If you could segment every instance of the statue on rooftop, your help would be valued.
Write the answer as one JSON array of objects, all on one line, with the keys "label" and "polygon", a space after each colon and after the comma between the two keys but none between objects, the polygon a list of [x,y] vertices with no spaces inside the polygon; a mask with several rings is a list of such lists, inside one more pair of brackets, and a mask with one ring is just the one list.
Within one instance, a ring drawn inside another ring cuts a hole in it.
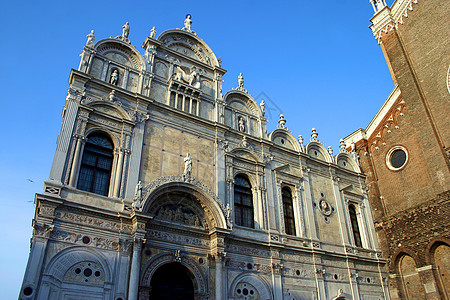
[{"label": "statue on rooftop", "polygon": [[266,115],[265,114],[265,102],[263,99],[260,104],[261,109],[262,113],[262,116]]},{"label": "statue on rooftop", "polygon": [[242,73],[240,73],[238,77],[238,88],[243,88],[244,84],[244,79],[242,75]]},{"label": "statue on rooftop", "polygon": [[88,40],[87,38],[86,46],[89,47],[93,47],[95,43],[95,39],[94,30],[90,30],[92,31],[87,35]]},{"label": "statue on rooftop", "polygon": [[122,26],[123,31],[122,36],[124,39],[128,39],[130,29],[129,22],[125,22],[127,23]]},{"label": "statue on rooftop", "polygon": [[155,26],[153,26],[150,33],[150,38],[155,38],[156,34],[156,31]]},{"label": "statue on rooftop", "polygon": [[191,31],[191,27],[192,23],[191,16],[192,15],[188,14],[187,13],[186,18],[184,22],[184,27],[183,29],[190,32]]}]

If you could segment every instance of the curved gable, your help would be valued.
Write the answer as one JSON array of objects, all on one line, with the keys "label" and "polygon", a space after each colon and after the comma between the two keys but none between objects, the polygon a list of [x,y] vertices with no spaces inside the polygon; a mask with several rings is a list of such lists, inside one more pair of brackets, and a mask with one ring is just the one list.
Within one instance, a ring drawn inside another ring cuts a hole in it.
[{"label": "curved gable", "polygon": [[300,152],[300,146],[297,141],[290,132],[284,129],[277,129],[270,133],[269,138],[274,144],[290,149],[296,151]]},{"label": "curved gable", "polygon": [[226,104],[226,107],[236,110],[259,117],[262,116],[261,110],[259,106],[253,98],[248,94],[241,91],[233,90],[228,92],[224,96],[224,100]]},{"label": "curved gable", "polygon": [[197,59],[208,65],[213,66],[219,66],[218,60],[215,55],[211,49],[203,40],[199,38],[195,35],[182,30],[176,29],[171,29],[163,32],[157,39],[157,40],[162,42],[163,45],[175,51],[192,58]]},{"label": "curved gable", "polygon": [[318,142],[313,141],[309,143],[306,147],[306,153],[315,158],[328,162],[332,163],[332,158],[326,150],[323,145],[322,145]]},{"label": "curved gable", "polygon": [[348,153],[342,152],[338,154],[336,158],[336,163],[341,167],[345,169],[359,173],[360,171],[360,169],[356,162],[354,160]]},{"label": "curved gable", "polygon": [[100,55],[113,61],[134,69],[139,70],[143,69],[144,63],[143,59],[140,53],[129,45],[122,41],[114,39],[105,39],[98,42],[95,46],[95,48],[97,55]]}]

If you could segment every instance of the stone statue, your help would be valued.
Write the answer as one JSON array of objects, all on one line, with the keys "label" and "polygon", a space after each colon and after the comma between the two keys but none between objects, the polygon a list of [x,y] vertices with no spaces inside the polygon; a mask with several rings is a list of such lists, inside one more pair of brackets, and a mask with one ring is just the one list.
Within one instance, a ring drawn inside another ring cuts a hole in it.
[{"label": "stone statue", "polygon": [[189,32],[191,31],[191,27],[192,23],[191,16],[192,15],[188,14],[187,13],[186,18],[184,22],[184,26],[183,30],[189,31]]},{"label": "stone statue", "polygon": [[263,99],[260,104],[261,109],[262,113],[262,116],[266,115],[265,114],[265,102]]},{"label": "stone statue", "polygon": [[241,117],[239,117],[238,121],[239,131],[241,132],[245,132],[245,130],[244,119]]},{"label": "stone statue", "polygon": [[238,88],[241,88],[242,89],[244,85],[244,79],[242,75],[242,73],[240,73],[238,77]]},{"label": "stone statue", "polygon": [[187,83],[192,86],[196,88],[200,88],[200,81],[198,73],[196,71],[195,67],[192,67],[189,74],[188,74],[179,66],[175,66],[175,72],[174,76],[176,80]]},{"label": "stone statue", "polygon": [[150,33],[150,38],[155,38],[156,34],[156,31],[155,26],[153,26]]},{"label": "stone statue", "polygon": [[184,159],[184,163],[185,165],[183,177],[185,181],[189,181],[191,179],[192,167],[192,158],[190,157],[190,153],[187,153],[186,157]]},{"label": "stone statue", "polygon": [[125,22],[127,23],[122,26],[123,31],[122,36],[124,39],[128,39],[130,29],[129,24],[129,22]]},{"label": "stone statue", "polygon": [[143,188],[142,183],[143,182],[139,181],[136,186],[135,188],[135,192],[134,197],[136,199],[141,199],[142,197],[142,192]]},{"label": "stone statue", "polygon": [[111,84],[115,85],[119,84],[118,83],[119,74],[116,68],[111,74],[110,81]]},{"label": "stone statue", "polygon": [[90,30],[92,31],[87,35],[88,40],[87,38],[86,46],[89,47],[93,47],[95,43],[95,39],[94,30]]},{"label": "stone statue", "polygon": [[219,68],[220,67],[222,67],[222,61],[220,56],[218,59]]}]

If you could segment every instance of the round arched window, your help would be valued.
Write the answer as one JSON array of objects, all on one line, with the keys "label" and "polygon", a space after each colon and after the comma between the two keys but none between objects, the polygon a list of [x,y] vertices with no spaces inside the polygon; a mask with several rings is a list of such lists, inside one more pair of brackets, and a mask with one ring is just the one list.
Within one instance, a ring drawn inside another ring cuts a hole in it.
[{"label": "round arched window", "polygon": [[402,169],[406,164],[408,160],[408,154],[405,147],[399,146],[395,146],[389,150],[386,156],[386,163],[389,169],[396,171]]}]

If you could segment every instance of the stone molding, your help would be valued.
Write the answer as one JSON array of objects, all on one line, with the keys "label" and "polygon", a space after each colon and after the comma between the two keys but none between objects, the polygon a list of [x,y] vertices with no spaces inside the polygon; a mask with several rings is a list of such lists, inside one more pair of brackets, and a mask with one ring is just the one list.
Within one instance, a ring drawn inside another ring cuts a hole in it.
[{"label": "stone molding", "polygon": [[370,27],[372,29],[374,36],[380,45],[382,38],[383,34],[388,33],[393,30],[398,28],[399,24],[402,25],[404,24],[404,18],[408,18],[408,11],[413,11],[413,4],[417,4],[419,0],[404,0],[402,1],[396,1],[392,6],[392,8],[386,7],[380,11],[371,19],[372,23]]}]

